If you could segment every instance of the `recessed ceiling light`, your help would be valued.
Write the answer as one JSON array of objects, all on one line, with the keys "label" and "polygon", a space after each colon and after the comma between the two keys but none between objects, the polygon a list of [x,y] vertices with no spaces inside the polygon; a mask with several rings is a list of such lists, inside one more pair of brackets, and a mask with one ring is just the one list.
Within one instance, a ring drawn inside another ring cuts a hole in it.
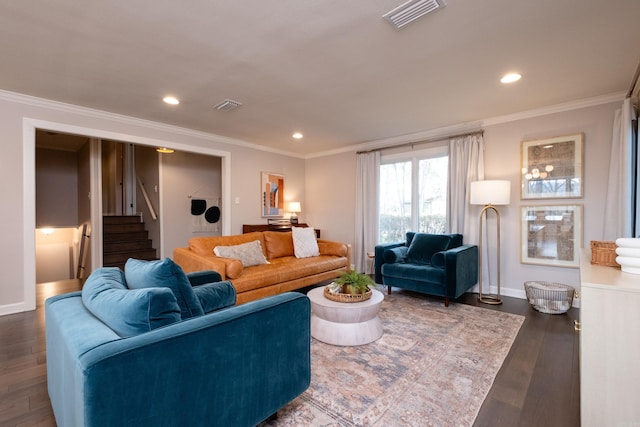
[{"label": "recessed ceiling light", "polygon": [[163,147],[158,147],[157,149],[156,147],[156,151],[160,153],[166,153],[164,154],[173,153],[174,151],[174,150],[169,148]]},{"label": "recessed ceiling light", "polygon": [[295,139],[301,139],[303,138],[303,134],[299,132],[296,132],[291,136]]},{"label": "recessed ceiling light", "polygon": [[501,83],[505,83],[506,84],[515,82],[521,79],[522,75],[518,73],[508,73],[501,78]]},{"label": "recessed ceiling light", "polygon": [[180,103],[178,99],[172,96],[167,96],[163,98],[163,101],[168,104],[174,105],[178,105]]}]

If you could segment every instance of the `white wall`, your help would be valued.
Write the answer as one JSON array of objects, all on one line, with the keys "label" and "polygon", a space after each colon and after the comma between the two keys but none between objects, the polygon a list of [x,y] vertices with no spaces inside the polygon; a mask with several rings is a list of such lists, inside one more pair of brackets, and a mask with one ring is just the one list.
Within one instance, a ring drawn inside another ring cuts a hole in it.
[{"label": "white wall", "polygon": [[[353,245],[355,238],[354,226],[355,222],[356,166],[356,152],[351,152],[307,160],[306,167],[306,211],[307,209],[306,220],[310,226],[321,229],[321,237],[325,239],[346,242]],[[305,210],[304,204],[301,210]]]},{"label": "white wall", "polygon": [[77,228],[56,228],[50,231],[46,235],[41,228],[35,233],[36,245],[36,282],[41,283],[54,281],[71,279],[75,277],[77,265],[77,255],[79,239]]},{"label": "white wall", "polygon": [[36,152],[37,175],[36,184],[36,223],[38,227],[59,227],[64,226],[75,227],[78,223],[78,173],[77,154],[73,152],[38,148]]},{"label": "white wall", "polygon": [[[168,146],[176,149],[230,158],[229,170],[222,164],[222,187],[229,199],[223,209],[228,209],[229,233],[241,233],[242,224],[266,223],[260,215],[260,171],[285,174],[286,180],[286,201],[299,200],[302,204],[301,220],[321,229],[323,238],[354,243],[355,151],[305,160],[296,157],[257,149],[249,144],[217,136],[0,91],[0,131],[3,154],[0,158],[0,191],[3,207],[0,213],[0,269],[4,272],[0,284],[0,315],[35,308],[35,164],[34,127],[150,146]],[[601,238],[604,196],[613,114],[619,103],[610,103],[597,106],[538,116],[534,118],[484,124],[486,147],[486,178],[504,178],[513,181],[512,205],[503,209],[503,294],[523,295],[522,285],[525,280],[552,280],[578,286],[578,270],[525,265],[519,263],[519,152],[521,140],[581,132],[585,132],[585,197],[574,201],[584,204],[584,243]]]},{"label": "white wall", "polygon": [[230,201],[238,197],[241,203],[226,203],[222,210],[228,209],[229,229],[231,233],[240,233],[243,223],[267,222],[260,217],[260,171],[265,170],[284,174],[287,179],[287,198],[292,197],[300,198],[305,186],[304,159],[255,149],[250,144],[213,135],[165,125],[6,92],[0,91],[0,143],[3,148],[3,154],[0,158],[0,193],[2,197],[3,208],[0,212],[0,233],[3,237],[0,247],[0,270],[4,272],[0,284],[0,315],[35,309],[35,129],[39,128],[74,134],[152,146],[167,146],[178,150],[202,153],[230,159],[230,164],[222,167],[223,177],[222,187]]},{"label": "white wall", "polygon": [[[562,112],[542,115],[533,118],[514,120],[493,124],[488,122],[484,125],[485,155],[485,179],[510,179],[512,186],[511,204],[501,208],[502,266],[501,278],[503,295],[524,297],[523,282],[531,280],[553,281],[564,283],[579,288],[578,269],[520,264],[520,206],[532,204],[582,204],[584,215],[583,246],[588,247],[590,240],[601,240],[604,221],[604,208],[614,111],[622,104],[615,102]],[[531,203],[520,201],[520,141],[572,134],[583,132],[585,136],[584,197],[580,199],[539,200]],[[355,184],[355,152],[315,158],[307,160],[306,174],[307,188],[306,201],[312,212],[310,221],[322,228],[323,236],[354,243]]]},{"label": "white wall", "polygon": [[[206,200],[207,207],[218,206],[218,200],[221,196],[221,159],[213,156],[205,156],[192,153],[176,152],[161,155],[161,186],[163,199],[172,202],[163,204],[162,221],[164,231],[161,257],[173,257],[173,248],[187,246],[188,238],[197,236],[221,234],[221,221],[214,224],[207,224],[202,215],[195,217],[191,215],[191,197]],[[205,226],[209,231],[202,230],[201,226]]]}]

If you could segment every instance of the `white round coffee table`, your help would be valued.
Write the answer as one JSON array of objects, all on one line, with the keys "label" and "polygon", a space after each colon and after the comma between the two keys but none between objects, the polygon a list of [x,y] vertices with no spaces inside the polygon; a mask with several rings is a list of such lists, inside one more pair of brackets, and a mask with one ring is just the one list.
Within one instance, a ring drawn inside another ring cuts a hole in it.
[{"label": "white round coffee table", "polygon": [[382,324],[378,316],[379,309],[384,298],[382,293],[374,289],[370,299],[362,302],[350,303],[332,301],[323,296],[324,286],[313,289],[307,293],[311,303],[311,333],[312,337],[328,344],[343,346],[356,346],[370,343],[381,337],[383,332]]}]

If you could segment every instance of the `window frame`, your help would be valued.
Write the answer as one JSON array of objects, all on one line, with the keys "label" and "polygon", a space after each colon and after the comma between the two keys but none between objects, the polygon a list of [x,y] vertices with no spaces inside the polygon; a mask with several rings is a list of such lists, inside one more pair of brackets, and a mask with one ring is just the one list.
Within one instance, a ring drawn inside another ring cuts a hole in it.
[{"label": "window frame", "polygon": [[[439,142],[430,144],[428,147],[417,150],[385,153],[381,153],[379,169],[386,165],[403,162],[411,162],[411,207],[410,230],[418,230],[420,221],[420,207],[418,202],[419,198],[419,162],[422,160],[449,156],[449,148],[446,141]],[[450,172],[447,166],[447,189],[449,186],[449,178]],[[445,230],[449,219],[445,211],[446,225],[445,223]],[[379,212],[377,220],[380,225],[380,220],[381,212]],[[379,229],[377,239],[380,240],[380,231]],[[382,188],[378,187],[378,197]],[[449,194],[447,190],[446,196],[448,201]]]}]

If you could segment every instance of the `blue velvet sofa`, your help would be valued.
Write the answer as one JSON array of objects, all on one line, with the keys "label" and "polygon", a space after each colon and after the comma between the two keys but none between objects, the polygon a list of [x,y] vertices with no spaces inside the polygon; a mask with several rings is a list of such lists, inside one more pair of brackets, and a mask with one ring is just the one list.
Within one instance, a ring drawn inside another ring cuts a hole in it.
[{"label": "blue velvet sofa", "polygon": [[310,382],[310,305],[307,297],[299,293],[286,293],[258,300],[242,305],[235,305],[235,290],[229,282],[216,282],[220,277],[215,271],[185,275],[178,265],[167,259],[151,262],[128,260],[124,272],[117,268],[100,268],[91,274],[81,291],[48,298],[45,304],[48,389],[57,425],[62,426],[253,426],[268,418],[306,389]]},{"label": "blue velvet sofa", "polygon": [[458,298],[478,282],[478,249],[476,245],[463,244],[463,236],[459,234],[434,234],[406,232],[406,241],[394,243],[376,245],[375,250],[375,282],[387,285],[390,294],[392,286],[426,294],[445,298],[445,306],[449,306],[449,301]]}]

